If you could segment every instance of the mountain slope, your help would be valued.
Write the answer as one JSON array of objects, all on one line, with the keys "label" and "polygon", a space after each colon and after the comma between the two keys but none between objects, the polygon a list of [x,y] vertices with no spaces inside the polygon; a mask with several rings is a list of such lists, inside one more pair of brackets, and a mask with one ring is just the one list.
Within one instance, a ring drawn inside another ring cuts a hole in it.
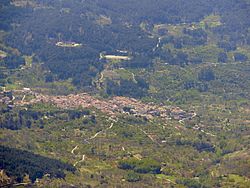
[{"label": "mountain slope", "polygon": [[[3,161],[0,185],[21,183],[39,187],[221,187],[246,187],[249,183],[249,159],[250,65],[250,24],[249,20],[250,4],[248,0],[192,0],[188,1],[182,0],[125,0],[5,0],[0,3],[0,122],[1,157]],[[44,166],[37,162],[41,160],[54,165]]]}]

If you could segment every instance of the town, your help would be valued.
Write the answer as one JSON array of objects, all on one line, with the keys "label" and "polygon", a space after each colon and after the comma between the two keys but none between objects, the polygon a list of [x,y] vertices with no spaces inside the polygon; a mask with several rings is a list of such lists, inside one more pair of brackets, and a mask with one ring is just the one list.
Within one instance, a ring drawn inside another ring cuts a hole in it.
[{"label": "town", "polygon": [[[46,95],[32,91],[30,88],[24,88],[21,90],[5,91],[0,93],[0,103],[5,103],[11,107],[16,106],[23,106],[31,104],[42,103],[47,103],[52,104],[58,107],[58,108],[69,109],[81,107],[84,108],[89,108],[93,107],[113,117],[117,116],[119,114],[123,114],[132,115],[136,117],[141,117],[149,120],[155,117],[178,120],[179,121],[183,121],[187,119],[191,119],[195,117],[196,113],[192,111],[190,112],[186,112],[178,107],[169,106],[163,105],[158,105],[151,103],[144,103],[137,100],[133,98],[124,97],[120,96],[115,96],[109,99],[99,99],[90,95],[86,93],[75,94],[71,94],[66,96],[56,96]],[[25,100],[25,97],[28,95],[34,96],[29,100]]]}]

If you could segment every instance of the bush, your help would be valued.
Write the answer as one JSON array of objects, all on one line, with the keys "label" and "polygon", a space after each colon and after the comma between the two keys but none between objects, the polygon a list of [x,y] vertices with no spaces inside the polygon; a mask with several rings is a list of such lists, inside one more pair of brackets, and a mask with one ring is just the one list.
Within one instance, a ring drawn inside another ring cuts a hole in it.
[{"label": "bush", "polygon": [[198,75],[198,79],[201,81],[211,81],[215,79],[215,75],[212,69],[210,68],[205,68],[201,70]]},{"label": "bush", "polygon": [[225,63],[227,62],[228,58],[226,53],[224,52],[220,53],[219,52],[218,58],[218,62]]},{"label": "bush", "polygon": [[129,182],[136,182],[141,180],[141,176],[138,174],[132,171],[133,172],[129,172],[126,176],[125,179]]},{"label": "bush", "polygon": [[160,163],[151,158],[147,158],[140,160],[133,158],[129,158],[131,159],[126,159],[118,162],[118,168],[126,170],[133,170],[138,173],[160,174],[161,167]]},{"label": "bush", "polygon": [[205,188],[205,186],[204,186],[197,181],[196,180],[188,179],[185,179],[181,180],[177,180],[178,185],[179,184],[182,184],[189,188],[199,188],[204,187]]},{"label": "bush", "polygon": [[239,53],[234,53],[234,57],[235,61],[239,61],[244,62],[248,60],[248,57],[246,55]]},{"label": "bush", "polygon": [[139,173],[143,173],[158,174],[160,173],[161,166],[160,166],[159,162],[156,161],[152,159],[147,158],[149,159],[144,159],[140,161],[140,163],[136,166],[135,171]]},{"label": "bush", "polygon": [[130,158],[132,159],[127,159],[119,161],[118,164],[118,168],[126,170],[130,169],[134,169],[138,163],[138,160],[134,158]]}]

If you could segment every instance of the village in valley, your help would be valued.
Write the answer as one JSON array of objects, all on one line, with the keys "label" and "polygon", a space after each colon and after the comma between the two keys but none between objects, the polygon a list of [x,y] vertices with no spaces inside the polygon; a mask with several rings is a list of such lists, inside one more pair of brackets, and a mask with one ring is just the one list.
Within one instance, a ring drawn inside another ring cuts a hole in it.
[{"label": "village in valley", "polygon": [[[119,114],[123,114],[132,115],[136,117],[141,117],[145,119],[145,120],[149,120],[155,117],[166,119],[172,119],[180,121],[189,120],[195,117],[196,113],[192,111],[190,112],[186,112],[178,107],[171,106],[167,106],[162,104],[158,105],[151,103],[144,103],[136,99],[132,98],[119,96],[115,96],[109,99],[99,99],[90,95],[86,93],[72,94],[65,96],[57,96],[47,95],[39,93],[33,91],[29,88],[24,88],[20,90],[6,91],[0,92],[0,103],[7,104],[10,108],[14,108],[16,106],[23,106],[31,104],[42,103],[46,103],[51,104],[63,109],[71,109],[80,107],[85,108],[95,108],[113,117],[117,116]],[[29,96],[29,99],[26,98]]]}]

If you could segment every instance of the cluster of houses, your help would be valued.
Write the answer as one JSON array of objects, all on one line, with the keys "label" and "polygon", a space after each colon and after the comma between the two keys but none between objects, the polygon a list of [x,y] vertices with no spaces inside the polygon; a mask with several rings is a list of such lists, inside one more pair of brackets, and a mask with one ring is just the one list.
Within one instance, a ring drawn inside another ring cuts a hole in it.
[{"label": "cluster of houses", "polygon": [[138,117],[143,117],[147,119],[152,119],[153,117],[168,118],[172,118],[176,120],[190,119],[194,116],[194,112],[188,113],[184,111],[178,107],[174,107],[161,105],[157,105],[150,103],[144,103],[132,98],[116,96],[108,100],[99,99],[92,96],[86,93],[76,94],[71,94],[67,96],[52,96],[39,94],[35,93],[35,98],[29,101],[18,103],[20,104],[43,103],[50,103],[56,105],[57,107],[66,109],[82,107],[85,108],[89,108],[93,107],[103,112],[108,114],[112,117],[115,117],[117,113],[121,114],[125,114],[132,115]]},{"label": "cluster of houses", "polygon": [[25,88],[18,90],[6,90],[5,87],[2,87],[2,91],[0,91],[0,104],[3,104],[8,106],[9,108],[13,108],[15,104],[21,104],[26,95],[31,95],[29,94],[35,95],[35,93],[29,88]]},{"label": "cluster of houses", "polygon": [[1,92],[0,95],[0,104],[4,104],[8,105],[11,104],[12,100],[11,97],[7,96],[5,93]]},{"label": "cluster of houses", "polygon": [[[6,104],[23,105],[39,103],[50,103],[55,105],[60,108],[66,109],[82,107],[85,108],[89,108],[93,107],[103,112],[108,114],[112,117],[114,117],[118,114],[125,114],[132,115],[136,117],[142,117],[146,119],[152,119],[153,117],[166,118],[171,118],[177,120],[191,119],[197,115],[193,112],[188,113],[178,107],[168,106],[163,105],[158,105],[151,103],[144,103],[135,99],[126,97],[116,96],[110,99],[105,100],[94,97],[86,93],[75,94],[71,94],[66,96],[55,96],[45,95],[34,92],[29,88],[24,88],[20,90],[0,92],[0,102]],[[23,100],[26,95],[31,95],[34,97],[30,100]]]}]

